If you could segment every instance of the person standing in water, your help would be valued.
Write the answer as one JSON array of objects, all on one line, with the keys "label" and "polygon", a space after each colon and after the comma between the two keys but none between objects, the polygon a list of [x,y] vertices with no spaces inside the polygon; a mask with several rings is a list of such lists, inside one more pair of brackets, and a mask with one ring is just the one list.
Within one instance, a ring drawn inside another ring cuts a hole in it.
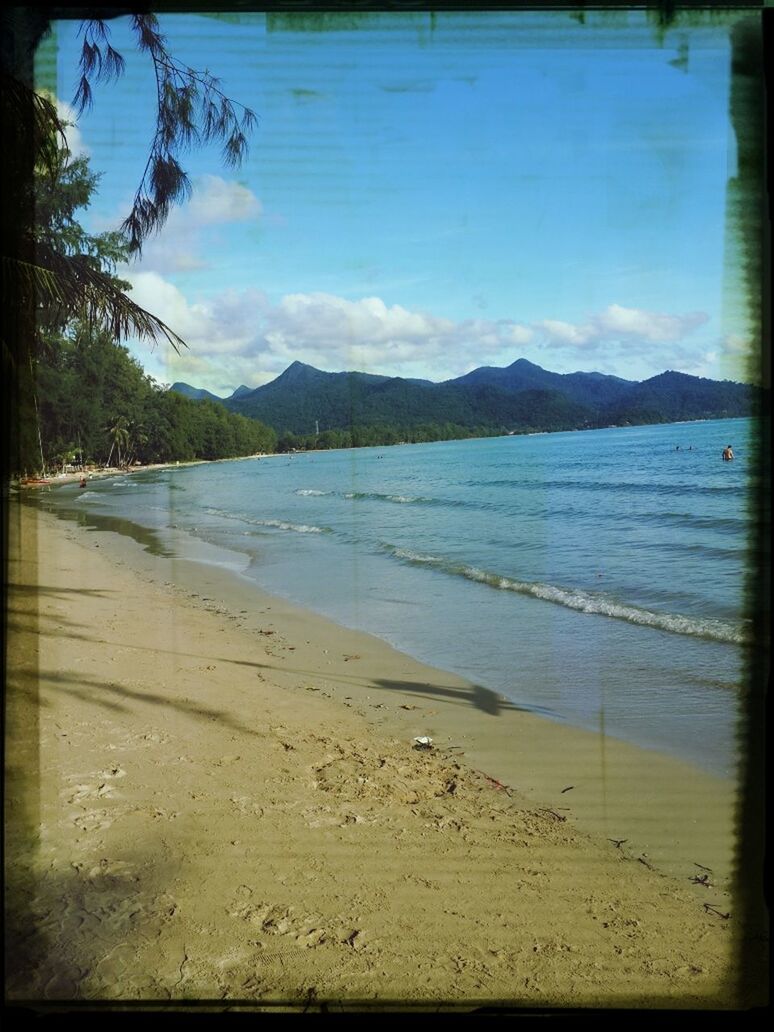
[{"label": "person standing in water", "polygon": [[730,444],[722,451],[722,459],[725,461],[733,460],[734,457],[732,447]]}]

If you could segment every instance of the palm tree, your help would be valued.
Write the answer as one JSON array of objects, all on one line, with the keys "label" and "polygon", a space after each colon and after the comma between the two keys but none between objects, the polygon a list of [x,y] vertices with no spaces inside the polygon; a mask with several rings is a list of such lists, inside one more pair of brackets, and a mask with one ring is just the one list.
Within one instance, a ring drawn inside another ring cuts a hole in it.
[{"label": "palm tree", "polygon": [[138,448],[148,443],[149,437],[143,424],[136,421],[129,421],[127,428],[128,432],[128,451],[126,457],[126,462],[127,466],[131,465],[135,458]]},{"label": "palm tree", "polygon": [[127,448],[130,438],[128,420],[124,416],[120,416],[111,421],[114,424],[105,428],[107,433],[111,436],[112,440],[111,446],[106,466],[110,466],[110,462],[114,448],[117,450],[119,468],[122,467],[121,447]]}]

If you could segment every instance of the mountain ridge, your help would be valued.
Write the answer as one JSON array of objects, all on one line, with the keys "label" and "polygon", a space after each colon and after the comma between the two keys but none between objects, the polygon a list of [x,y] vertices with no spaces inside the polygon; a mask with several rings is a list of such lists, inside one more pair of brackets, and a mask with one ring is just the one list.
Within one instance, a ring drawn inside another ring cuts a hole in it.
[{"label": "mountain ridge", "polygon": [[536,430],[567,430],[608,426],[750,415],[761,389],[729,380],[714,381],[669,369],[640,382],[597,372],[553,373],[521,357],[506,367],[481,366],[459,377],[438,382],[351,371],[330,373],[296,360],[272,381],[255,389],[240,387],[226,400],[186,384],[172,385],[217,401],[231,411],[261,420],[280,434],[316,434],[322,430],[343,431],[358,427],[389,427],[407,429],[430,425],[473,432],[522,432]]}]

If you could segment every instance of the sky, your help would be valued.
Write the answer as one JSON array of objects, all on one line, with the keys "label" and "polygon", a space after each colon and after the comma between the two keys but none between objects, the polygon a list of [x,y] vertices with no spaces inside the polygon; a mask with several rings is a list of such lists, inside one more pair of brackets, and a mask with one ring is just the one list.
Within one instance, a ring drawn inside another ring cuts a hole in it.
[{"label": "sky", "polygon": [[[583,24],[566,12],[326,15],[324,26],[304,15],[159,15],[160,28],[177,60],[218,77],[226,94],[258,115],[247,158],[236,172],[225,168],[216,147],[191,149],[180,159],[195,186],[190,200],[173,210],[164,229],[120,275],[132,282],[132,298],[168,323],[190,346],[178,356],[166,346],[129,341],[130,350],[158,382],[184,381],[222,396],[271,381],[296,359],[329,371],[356,370],[442,381],[484,365],[505,366],[522,357],[556,372],[597,371],[640,381],[670,368],[715,379],[744,379],[747,332],[742,318],[723,303],[727,264],[726,188],[736,169],[735,139],[728,113],[730,70],[728,26],[719,22],[657,34],[642,12],[588,14]],[[126,73],[116,82],[95,86],[93,105],[70,131],[73,151],[87,154],[100,186],[82,221],[92,231],[116,228],[128,212],[148,155],[154,127],[155,81],[149,59],[134,47],[128,17],[108,21],[112,45],[126,58]],[[79,21],[61,21],[38,52],[37,83],[54,91],[65,114],[78,86]]]}]

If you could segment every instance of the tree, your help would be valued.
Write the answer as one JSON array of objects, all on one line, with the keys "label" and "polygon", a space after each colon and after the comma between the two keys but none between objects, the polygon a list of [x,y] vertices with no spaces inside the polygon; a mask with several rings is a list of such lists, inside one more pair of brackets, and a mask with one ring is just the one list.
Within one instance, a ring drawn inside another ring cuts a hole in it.
[{"label": "tree", "polygon": [[108,456],[107,464],[109,467],[114,447],[117,453],[119,467],[122,467],[121,450],[122,443],[125,449],[128,446],[130,437],[126,417],[120,416],[114,421],[112,426],[106,427],[106,431],[112,440],[110,452]]},{"label": "tree", "polygon": [[[241,118],[212,75],[183,66],[171,55],[154,14],[134,14],[130,20],[140,52],[147,55],[153,64],[157,85],[157,119],[148,159],[130,211],[116,235],[116,258],[119,254],[119,241],[125,245],[123,255],[140,254],[146,237],[162,228],[172,206],[190,194],[190,182],[178,159],[181,150],[198,142],[222,141],[225,165],[238,168],[247,150],[247,135],[257,123],[255,113],[241,105]],[[56,247],[35,217],[22,226],[17,255],[3,256],[3,286],[7,296],[16,296],[22,304],[54,306],[71,316],[84,313],[110,330],[118,341],[135,336],[155,342],[165,338],[177,349],[185,343],[170,327],[126,297],[127,284],[118,285],[77,246]],[[12,154],[21,159],[9,180],[11,188],[3,223],[20,210],[30,211],[36,198],[16,196],[47,177],[57,178],[65,149],[64,124],[51,101],[31,89],[17,67],[15,76],[3,68],[3,113]],[[74,101],[80,114],[93,104],[94,83],[122,75],[125,59],[111,46],[105,17],[83,20],[79,83]],[[45,29],[36,13],[29,13],[37,43]]]},{"label": "tree", "polygon": [[[130,14],[138,50],[152,61],[157,80],[157,120],[147,162],[130,211],[117,232],[105,235],[97,244],[71,221],[58,222],[57,209],[44,206],[39,219],[37,190],[49,182],[51,196],[61,203],[68,176],[79,169],[67,153],[64,124],[51,101],[32,89],[32,63],[36,47],[54,19],[70,16],[69,8],[4,8],[0,15],[3,44],[0,101],[4,147],[4,186],[0,199],[3,252],[1,261],[3,296],[14,303],[2,305],[1,341],[4,382],[10,403],[4,407],[6,437],[12,440],[11,465],[18,469],[25,422],[34,408],[34,358],[53,325],[57,329],[79,316],[109,332],[117,343],[136,336],[153,344],[165,340],[178,350],[186,345],[182,338],[160,319],[137,304],[127,295],[128,284],[114,277],[116,263],[131,254],[140,254],[144,240],[163,226],[172,205],[185,198],[191,187],[178,159],[181,149],[201,141],[222,140],[224,162],[236,168],[246,153],[248,132],[255,126],[255,114],[228,99],[213,76],[180,65],[171,54],[153,14]],[[113,9],[93,9],[96,16],[82,22],[83,39],[76,102],[81,112],[93,103],[95,82],[121,75],[125,59],[110,45],[107,19],[122,13]]]},{"label": "tree", "polygon": [[[256,113],[240,104],[242,115],[237,117],[234,103],[222,93],[218,80],[208,72],[200,73],[177,62],[168,50],[164,36],[159,32],[157,19],[151,14],[131,16],[131,25],[135,33],[139,50],[148,55],[153,64],[157,85],[157,112],[156,127],[147,162],[129,214],[120,227],[128,240],[131,251],[139,253],[147,236],[162,227],[172,205],[190,195],[190,182],[178,159],[181,150],[197,142],[222,141],[222,158],[227,167],[235,168],[240,165],[247,148],[247,135],[256,125]],[[81,77],[75,99],[79,114],[92,105],[93,81],[118,77],[123,73],[124,59],[110,45],[108,28],[104,19],[94,18],[83,23],[83,43],[80,63]]]}]

